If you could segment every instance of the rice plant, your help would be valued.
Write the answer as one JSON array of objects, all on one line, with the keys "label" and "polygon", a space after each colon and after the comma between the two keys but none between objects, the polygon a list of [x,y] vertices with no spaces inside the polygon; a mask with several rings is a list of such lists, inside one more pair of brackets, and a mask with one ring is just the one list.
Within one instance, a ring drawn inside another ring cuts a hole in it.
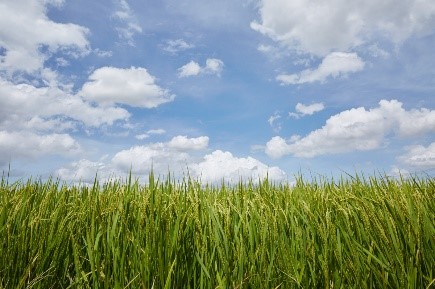
[{"label": "rice plant", "polygon": [[76,185],[71,186],[54,179],[46,181],[32,180],[10,183],[6,177],[2,178],[0,186],[0,288],[241,288],[435,288],[435,183],[433,178],[396,179],[380,176],[367,178],[356,176],[335,181],[323,179],[308,181],[298,176],[296,184],[274,183],[266,179],[256,183],[249,181],[230,186],[223,183],[218,186],[204,184],[188,178],[178,182],[169,177],[162,180],[151,174],[148,183],[144,185],[130,178],[100,183],[96,180],[93,186]]}]

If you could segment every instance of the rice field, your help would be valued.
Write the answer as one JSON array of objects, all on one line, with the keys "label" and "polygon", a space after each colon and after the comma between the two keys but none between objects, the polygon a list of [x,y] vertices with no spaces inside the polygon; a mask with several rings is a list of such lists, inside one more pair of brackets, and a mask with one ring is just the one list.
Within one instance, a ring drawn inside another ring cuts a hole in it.
[{"label": "rice field", "polygon": [[104,183],[95,182],[93,186],[69,185],[53,179],[47,181],[29,180],[10,183],[7,177],[2,178],[0,186],[0,288],[263,288],[435,288],[435,180],[429,177],[421,178],[395,179],[381,176],[369,177],[354,176],[337,180],[305,180],[301,177],[297,178],[296,184],[274,183],[266,179],[259,182],[248,181],[233,185],[212,186],[187,178],[179,182],[169,178],[159,179],[151,175],[147,184],[140,184],[133,179],[111,181]]}]

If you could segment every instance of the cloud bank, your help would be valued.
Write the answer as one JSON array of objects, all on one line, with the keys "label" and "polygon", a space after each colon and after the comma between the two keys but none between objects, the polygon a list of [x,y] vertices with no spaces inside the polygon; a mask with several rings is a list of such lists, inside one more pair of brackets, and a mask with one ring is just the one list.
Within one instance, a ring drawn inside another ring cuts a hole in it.
[{"label": "cloud bank", "polygon": [[[406,40],[431,33],[435,24],[435,2],[431,0],[412,0],[402,1],[388,0],[382,1],[372,0],[356,1],[334,0],[329,1],[279,0],[260,0],[259,5],[259,20],[251,22],[251,28],[275,41],[278,45],[298,54],[304,54],[323,60],[319,67],[315,69],[307,69],[298,73],[284,74],[278,75],[276,79],[282,84],[300,84],[326,81],[330,78],[337,78],[362,70],[365,62],[355,53],[362,50],[367,51],[373,56],[389,56],[389,52],[378,46],[378,42],[398,47]],[[264,45],[260,47],[263,52],[273,53],[273,49]]]},{"label": "cloud bank", "polygon": [[261,0],[259,6],[260,20],[251,22],[251,28],[294,50],[322,57],[332,52],[351,50],[359,46],[372,44],[380,37],[388,39],[395,43],[399,43],[416,34],[430,32],[435,24],[435,3],[431,0],[412,0],[398,2],[394,0],[379,1],[375,0],[355,1],[332,0],[326,2],[298,0],[294,1],[280,0]]},{"label": "cloud bank", "polygon": [[236,183],[241,179],[246,180],[251,178],[255,181],[267,176],[272,180],[285,180],[287,176],[279,167],[270,167],[256,159],[251,157],[241,158],[234,156],[229,152],[218,150],[209,153],[205,153],[208,147],[209,138],[205,136],[190,138],[186,136],[176,136],[167,142],[152,143],[145,145],[132,147],[118,152],[109,160],[92,161],[84,159],[57,170],[57,175],[65,180],[74,181],[92,182],[97,172],[101,179],[124,176],[130,171],[137,177],[146,177],[152,168],[157,175],[166,175],[175,172],[175,177],[180,178],[188,174],[192,177],[210,183],[218,183],[224,180],[230,183]]},{"label": "cloud bank", "polygon": [[386,136],[391,134],[401,137],[410,137],[435,132],[435,110],[430,110],[423,108],[419,110],[405,110],[400,102],[396,100],[381,100],[378,107],[367,110],[362,107],[350,109],[342,112],[329,118],[326,123],[322,128],[313,131],[304,137],[297,136],[292,136],[289,142],[279,136],[273,137],[266,145],[265,153],[273,158],[279,158],[288,155],[292,155],[296,157],[311,158],[319,155],[345,153],[355,151],[365,151],[377,149],[387,144]]}]

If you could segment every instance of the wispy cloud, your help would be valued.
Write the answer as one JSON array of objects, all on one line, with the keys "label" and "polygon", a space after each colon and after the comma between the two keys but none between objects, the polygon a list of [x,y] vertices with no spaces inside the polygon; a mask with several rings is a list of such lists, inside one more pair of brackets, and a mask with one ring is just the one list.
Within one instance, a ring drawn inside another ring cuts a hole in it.
[{"label": "wispy cloud", "polygon": [[146,133],[137,135],[136,136],[137,139],[142,140],[146,139],[152,136],[153,135],[161,135],[166,133],[167,132],[163,129],[151,129],[153,130],[148,130]]},{"label": "wispy cloud", "polygon": [[136,33],[142,33],[142,28],[139,23],[137,19],[126,0],[116,0],[116,2],[118,9],[113,13],[113,17],[119,21],[120,25],[116,26],[115,28],[118,33],[119,38],[123,41],[125,41],[128,45],[133,46],[135,45],[134,37]]},{"label": "wispy cloud", "polygon": [[275,112],[272,116],[269,117],[268,122],[269,124],[272,128],[274,132],[278,133],[282,128],[282,124],[279,120],[281,119],[281,114],[280,116],[279,112]]},{"label": "wispy cloud", "polygon": [[276,79],[283,84],[298,84],[318,82],[325,82],[330,77],[334,78],[345,77],[350,73],[354,73],[363,69],[365,64],[363,60],[355,53],[349,53],[335,52],[326,56],[315,70],[308,69],[296,74],[284,74],[278,75]]},{"label": "wispy cloud", "polygon": [[174,54],[178,53],[179,52],[194,48],[195,47],[194,45],[189,43],[182,39],[177,39],[173,40],[167,40],[163,46],[162,44],[162,49],[167,52]]}]

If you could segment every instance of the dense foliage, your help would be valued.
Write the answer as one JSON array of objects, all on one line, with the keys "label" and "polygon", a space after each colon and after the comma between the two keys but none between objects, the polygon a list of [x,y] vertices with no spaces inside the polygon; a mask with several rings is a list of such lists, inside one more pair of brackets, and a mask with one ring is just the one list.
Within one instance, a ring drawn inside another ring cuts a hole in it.
[{"label": "dense foliage", "polygon": [[56,180],[7,183],[7,178],[3,178],[0,187],[0,288],[432,288],[435,284],[435,183],[433,178],[391,179],[387,177],[366,178],[356,177],[334,181],[321,180],[307,182],[299,177],[295,185],[275,184],[266,179],[256,184],[249,182],[236,185],[209,186],[187,179],[178,183],[169,178],[160,181],[151,175],[148,184],[142,185],[131,180],[107,182],[103,184],[67,186]]}]

